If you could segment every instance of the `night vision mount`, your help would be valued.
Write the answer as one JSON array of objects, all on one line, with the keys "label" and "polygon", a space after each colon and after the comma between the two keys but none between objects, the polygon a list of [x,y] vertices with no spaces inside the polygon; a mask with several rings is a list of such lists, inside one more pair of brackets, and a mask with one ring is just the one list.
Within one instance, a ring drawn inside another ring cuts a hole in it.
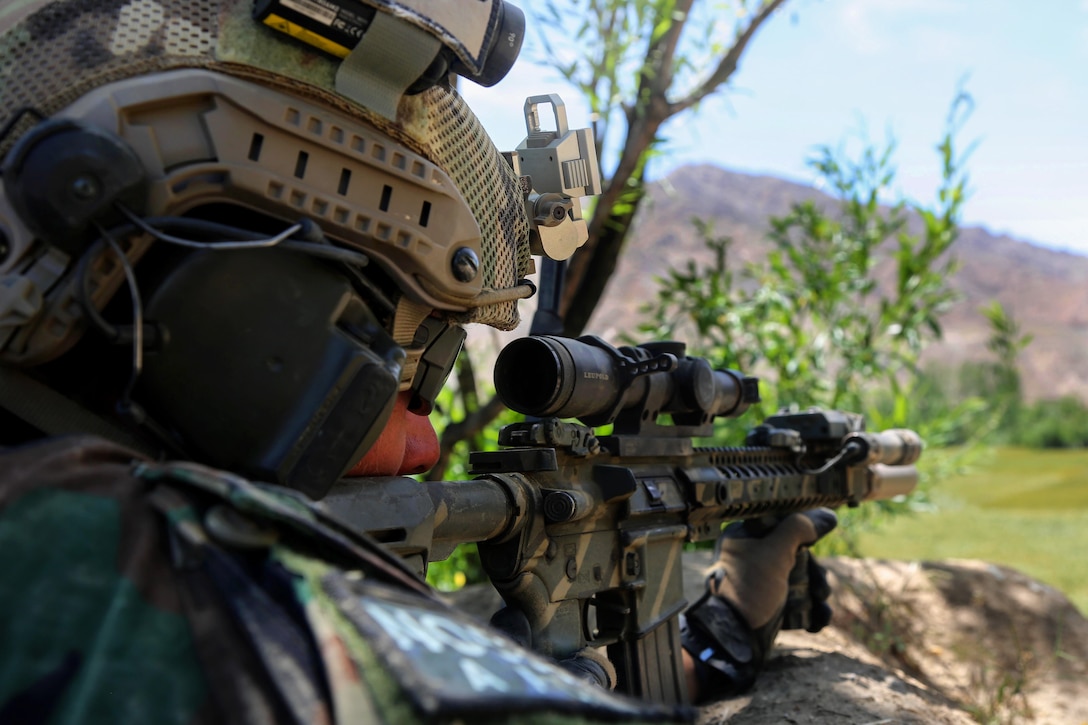
[{"label": "night vision mount", "polygon": [[[587,222],[582,216],[580,197],[601,194],[601,182],[595,145],[591,128],[569,130],[564,102],[555,94],[527,97],[524,107],[527,135],[524,141],[507,157],[520,180],[531,230],[530,237],[532,252],[556,261],[567,260],[588,238]],[[540,108],[545,105],[551,105],[555,123],[555,130],[542,130]]]}]

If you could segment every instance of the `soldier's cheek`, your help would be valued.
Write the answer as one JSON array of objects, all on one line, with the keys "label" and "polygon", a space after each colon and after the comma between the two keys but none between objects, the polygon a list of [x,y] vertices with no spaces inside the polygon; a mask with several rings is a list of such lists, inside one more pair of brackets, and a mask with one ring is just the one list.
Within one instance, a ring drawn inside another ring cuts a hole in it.
[{"label": "soldier's cheek", "polygon": [[428,417],[410,412],[406,412],[405,421],[405,434],[404,451],[399,473],[403,475],[422,473],[430,469],[437,463],[439,456],[439,445],[436,432]]},{"label": "soldier's cheek", "polygon": [[386,476],[391,475],[408,475],[425,472],[434,466],[439,456],[439,447],[437,435],[428,417],[407,411],[410,393],[406,392],[398,396],[388,423],[375,443],[359,462],[346,473],[346,477]]},{"label": "soldier's cheek", "polygon": [[348,477],[383,476],[397,475],[400,471],[405,455],[407,432],[407,396],[401,393],[395,402],[393,410],[387,423],[381,434],[362,459],[345,474]]}]

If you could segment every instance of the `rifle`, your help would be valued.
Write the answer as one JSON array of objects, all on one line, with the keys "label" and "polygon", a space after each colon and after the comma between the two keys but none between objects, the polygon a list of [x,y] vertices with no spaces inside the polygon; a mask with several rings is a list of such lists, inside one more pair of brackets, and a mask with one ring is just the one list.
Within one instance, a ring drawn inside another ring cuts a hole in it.
[{"label": "rifle", "polygon": [[[470,454],[472,481],[422,483],[402,477],[339,483],[323,503],[331,512],[400,553],[422,576],[428,562],[447,558],[457,544],[477,541],[482,565],[507,605],[492,621],[539,652],[561,661],[587,646],[604,646],[618,673],[618,690],[653,702],[688,703],[682,664],[678,616],[684,609],[681,557],[685,542],[716,539],[726,521],[741,519],[758,521],[816,507],[850,505],[907,494],[916,486],[921,439],[909,429],[866,433],[861,415],[813,409],[772,415],[751,431],[744,447],[695,448],[692,438],[711,436],[715,417],[737,417],[759,400],[758,380],[733,370],[714,370],[705,359],[686,356],[684,343],[662,342],[616,348],[596,337],[535,336],[515,340],[500,353],[495,366],[495,387],[505,405],[532,418],[503,428],[498,439],[503,450]],[[598,436],[593,429],[611,423],[611,434]],[[805,627],[803,614],[785,627]]]}]

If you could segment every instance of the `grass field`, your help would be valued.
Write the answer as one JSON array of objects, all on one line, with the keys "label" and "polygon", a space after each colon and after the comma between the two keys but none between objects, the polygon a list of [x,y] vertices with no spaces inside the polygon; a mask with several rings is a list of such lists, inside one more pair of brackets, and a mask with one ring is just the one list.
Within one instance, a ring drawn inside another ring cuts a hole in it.
[{"label": "grass field", "polygon": [[920,559],[972,558],[1011,566],[1065,592],[1083,613],[1088,614],[1088,450],[1048,451],[1002,448],[978,459],[967,473],[934,482],[930,493],[937,510],[897,518],[877,531],[860,536],[861,554],[875,558]]}]

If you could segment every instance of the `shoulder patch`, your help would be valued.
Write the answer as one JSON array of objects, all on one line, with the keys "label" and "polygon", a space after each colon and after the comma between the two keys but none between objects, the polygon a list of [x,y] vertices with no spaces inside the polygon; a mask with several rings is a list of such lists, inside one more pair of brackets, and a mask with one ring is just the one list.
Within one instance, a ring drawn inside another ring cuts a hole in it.
[{"label": "shoulder patch", "polygon": [[322,587],[371,646],[422,714],[450,716],[492,712],[511,713],[555,712],[614,721],[674,721],[683,715],[673,708],[651,705],[589,685],[545,658],[516,644],[513,640],[462,613],[383,586],[362,581],[350,581],[338,572],[324,577]]}]

